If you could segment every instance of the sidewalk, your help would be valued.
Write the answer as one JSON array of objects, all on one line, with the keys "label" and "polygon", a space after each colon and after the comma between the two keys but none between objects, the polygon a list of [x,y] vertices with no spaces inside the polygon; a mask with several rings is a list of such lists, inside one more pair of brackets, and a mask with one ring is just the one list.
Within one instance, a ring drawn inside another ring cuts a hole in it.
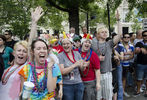
[{"label": "sidewalk", "polygon": [[134,89],[133,87],[128,87],[127,90],[129,92],[127,92],[131,97],[128,98],[124,96],[124,100],[147,100],[147,97],[144,97],[144,93],[142,93],[138,96],[137,97],[133,97]]}]

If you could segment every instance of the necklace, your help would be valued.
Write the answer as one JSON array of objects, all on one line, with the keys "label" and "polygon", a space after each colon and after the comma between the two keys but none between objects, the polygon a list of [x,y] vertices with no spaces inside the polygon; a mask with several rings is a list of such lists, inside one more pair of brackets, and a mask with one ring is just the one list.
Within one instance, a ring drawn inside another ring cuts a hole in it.
[{"label": "necklace", "polygon": [[89,49],[85,57],[82,57],[82,55],[81,48],[79,48],[79,52],[81,55],[82,59],[86,61],[90,60],[92,53],[92,49],[90,47],[90,51]]},{"label": "necklace", "polygon": [[38,82],[37,74],[36,70],[35,61],[34,64],[33,69],[32,72],[33,70],[33,75],[35,87],[35,90],[39,92],[43,92],[45,90],[46,84],[47,72],[46,74],[47,70],[47,61],[45,61],[44,70],[44,75],[42,81],[44,82]]},{"label": "necklace", "polygon": [[97,50],[99,54],[105,56],[107,47],[106,46],[106,41],[104,44],[105,48],[104,46],[100,51],[100,45],[99,47],[100,44],[98,40],[97,41]]},{"label": "necklace", "polygon": [[[2,84],[5,85],[12,74],[19,68],[19,66],[15,68],[13,68],[14,66],[10,66],[4,74],[2,78]],[[12,67],[13,69],[11,69]],[[11,69],[11,70],[10,70]]]},{"label": "necklace", "polygon": [[[73,57],[73,60],[71,60],[67,53],[64,51],[65,54],[70,61],[70,62],[75,63],[77,61],[75,60],[74,53],[73,53],[73,50],[70,51],[72,52],[72,57]],[[73,61],[74,60],[74,61]]]},{"label": "necklace", "polygon": [[[92,54],[92,49],[90,48],[90,50],[87,53],[85,57],[82,57],[82,52],[81,52],[81,48],[79,48],[79,52],[81,54],[82,59],[87,61],[89,61],[91,57]],[[81,71],[81,74],[83,77],[86,77],[88,74],[89,73],[90,65],[88,67],[86,74],[83,73],[83,71]],[[88,58],[87,57],[88,57]],[[86,59],[87,58],[87,59]]]}]

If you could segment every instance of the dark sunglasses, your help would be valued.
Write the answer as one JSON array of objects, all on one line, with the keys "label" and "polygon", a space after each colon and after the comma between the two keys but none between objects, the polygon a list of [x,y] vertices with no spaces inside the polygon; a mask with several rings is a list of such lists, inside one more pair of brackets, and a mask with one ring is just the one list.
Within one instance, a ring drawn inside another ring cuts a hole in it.
[{"label": "dark sunglasses", "polygon": [[125,38],[131,38],[129,37],[122,37]]},{"label": "dark sunglasses", "polygon": [[147,35],[142,35],[143,37],[147,37]]}]

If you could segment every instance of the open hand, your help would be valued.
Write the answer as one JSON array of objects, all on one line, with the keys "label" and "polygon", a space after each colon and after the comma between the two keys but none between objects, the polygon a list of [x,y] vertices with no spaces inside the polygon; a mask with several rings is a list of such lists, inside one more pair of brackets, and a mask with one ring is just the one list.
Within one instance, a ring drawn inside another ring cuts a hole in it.
[{"label": "open hand", "polygon": [[42,6],[38,6],[38,7],[34,9],[36,10],[32,10],[31,13],[31,17],[33,22],[38,22],[38,21],[40,18],[44,13],[42,8],[40,7]]}]

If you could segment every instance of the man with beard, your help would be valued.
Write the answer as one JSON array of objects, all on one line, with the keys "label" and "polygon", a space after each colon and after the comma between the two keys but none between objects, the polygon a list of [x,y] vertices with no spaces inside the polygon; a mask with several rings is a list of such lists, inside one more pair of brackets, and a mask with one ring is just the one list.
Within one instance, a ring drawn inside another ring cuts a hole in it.
[{"label": "man with beard", "polygon": [[85,63],[87,67],[83,70],[85,71],[81,71],[81,77],[84,84],[84,93],[83,100],[96,100],[97,91],[100,89],[100,61],[97,55],[94,51],[92,51],[91,47],[92,39],[90,35],[89,34],[87,35],[83,35],[86,37],[83,37],[81,41],[82,47],[78,49],[77,49],[81,55],[82,59],[87,62]]}]

